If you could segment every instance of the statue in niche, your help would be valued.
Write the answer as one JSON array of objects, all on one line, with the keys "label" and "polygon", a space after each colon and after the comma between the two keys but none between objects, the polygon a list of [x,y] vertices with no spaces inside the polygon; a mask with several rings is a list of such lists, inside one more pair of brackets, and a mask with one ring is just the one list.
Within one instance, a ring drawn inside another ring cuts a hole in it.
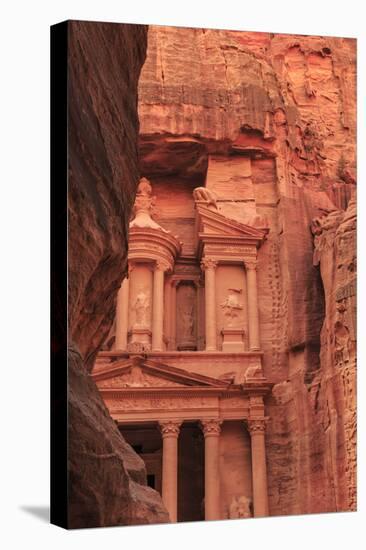
[{"label": "statue in niche", "polygon": [[232,328],[239,315],[241,310],[243,310],[243,307],[239,300],[239,298],[242,293],[242,289],[236,289],[232,288],[228,290],[228,295],[224,302],[221,305],[224,311],[224,315],[226,319],[228,328]]},{"label": "statue in niche", "polygon": [[192,305],[191,307],[183,309],[183,311],[181,311],[182,323],[182,333],[183,339],[191,340],[193,338],[194,334],[194,316],[193,318],[194,309]]},{"label": "statue in niche", "polygon": [[178,349],[183,350],[194,350],[196,346],[195,325],[195,292],[192,286],[188,284],[182,284],[179,289],[179,303],[177,315],[177,339]]},{"label": "statue in niche", "polygon": [[244,495],[238,496],[233,497],[229,507],[229,519],[250,518],[253,516],[252,509],[252,503],[250,499]]},{"label": "statue in niche", "polygon": [[149,297],[146,291],[142,289],[138,292],[133,308],[135,312],[135,317],[136,321],[135,323],[135,327],[144,327],[148,326],[148,313],[150,305],[149,301]]}]

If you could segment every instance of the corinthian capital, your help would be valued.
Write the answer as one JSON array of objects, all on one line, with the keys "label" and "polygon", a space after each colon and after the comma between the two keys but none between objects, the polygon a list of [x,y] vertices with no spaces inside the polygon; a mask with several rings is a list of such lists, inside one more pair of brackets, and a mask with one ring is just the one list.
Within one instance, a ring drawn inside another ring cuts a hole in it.
[{"label": "corinthian capital", "polygon": [[245,421],[247,428],[251,435],[257,434],[260,433],[264,434],[268,420],[268,419],[269,418],[265,417],[263,418],[253,419],[249,419]]},{"label": "corinthian capital", "polygon": [[159,422],[159,425],[161,433],[163,438],[171,436],[175,437],[179,437],[180,428],[182,421],[177,421],[170,420],[166,421],[163,421]]},{"label": "corinthian capital", "polygon": [[245,266],[247,270],[256,270],[257,268],[257,261],[255,258],[251,258],[249,259],[245,259],[244,262]]},{"label": "corinthian capital", "polygon": [[218,262],[215,260],[211,258],[203,258],[201,262],[201,268],[202,270],[211,269],[215,269],[217,266]]},{"label": "corinthian capital", "polygon": [[155,266],[156,270],[166,272],[170,270],[170,265],[164,260],[157,260]]},{"label": "corinthian capital", "polygon": [[217,436],[221,433],[221,428],[222,420],[216,419],[211,419],[209,420],[203,420],[200,422],[201,428],[205,437],[212,435]]}]

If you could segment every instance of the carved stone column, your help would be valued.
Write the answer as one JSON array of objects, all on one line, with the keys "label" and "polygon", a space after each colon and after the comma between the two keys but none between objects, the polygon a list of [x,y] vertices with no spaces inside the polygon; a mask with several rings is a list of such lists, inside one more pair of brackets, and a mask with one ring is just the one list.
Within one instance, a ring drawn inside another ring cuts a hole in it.
[{"label": "carved stone column", "polygon": [[127,350],[128,326],[129,295],[129,279],[126,277],[123,281],[118,293],[117,297],[116,318],[116,324],[115,347],[116,350],[125,351]]},{"label": "carved stone column", "polygon": [[217,419],[213,419],[211,420],[201,420],[201,426],[205,440],[205,520],[216,520],[221,519],[220,506],[220,486],[219,463],[219,439],[222,421]]},{"label": "carved stone column", "polygon": [[171,337],[171,288],[172,290],[171,282],[168,277],[165,278],[164,297],[164,335],[165,349],[168,350],[170,349]]},{"label": "carved stone column", "polygon": [[168,511],[172,523],[177,521],[177,497],[178,475],[178,439],[181,422],[177,421],[166,421],[159,423],[163,441],[162,475],[162,497],[164,504]]},{"label": "carved stone column", "polygon": [[249,332],[249,346],[250,350],[255,351],[260,349],[259,315],[258,309],[257,286],[257,264],[256,260],[245,260],[246,273],[247,277],[248,318]]},{"label": "carved stone column", "polygon": [[170,330],[170,337],[171,337],[169,350],[176,350],[176,315],[177,303],[176,299],[177,291],[177,287],[179,283],[176,279],[171,282],[171,292],[170,296],[171,310],[170,323],[171,321]]},{"label": "carved stone column", "polygon": [[199,281],[195,280],[194,283],[195,288],[196,292],[196,336],[197,350],[201,350],[200,343],[201,345],[201,341],[200,339],[202,330],[201,329],[201,297],[200,293],[201,289],[201,285]]},{"label": "carved stone column", "polygon": [[153,292],[153,305],[152,328],[152,351],[156,351],[158,352],[163,351],[163,323],[164,301],[164,273],[169,268],[165,262],[157,261],[154,269]]},{"label": "carved stone column", "polygon": [[250,419],[245,422],[251,437],[251,450],[252,472],[253,497],[254,513],[254,517],[259,517],[268,516],[268,499],[267,476],[266,461],[265,438],[265,430],[267,419],[265,418],[258,419]]},{"label": "carved stone column", "polygon": [[218,262],[206,257],[201,263],[201,267],[205,272],[205,327],[206,351],[216,351],[217,347],[216,336],[217,327],[216,326],[216,281],[215,272]]}]

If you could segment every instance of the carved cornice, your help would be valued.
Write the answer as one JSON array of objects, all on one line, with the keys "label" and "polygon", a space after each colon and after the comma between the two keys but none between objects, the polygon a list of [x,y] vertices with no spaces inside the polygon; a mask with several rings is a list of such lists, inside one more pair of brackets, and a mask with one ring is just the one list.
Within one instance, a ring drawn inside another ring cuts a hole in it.
[{"label": "carved cornice", "polygon": [[161,232],[148,228],[131,227],[129,234],[129,253],[128,257],[130,262],[152,261],[155,262],[161,259],[167,263],[170,267],[172,269],[175,259],[181,253],[181,244],[176,237],[168,233]]},{"label": "carved cornice", "polygon": [[174,437],[178,438],[180,430],[180,427],[182,423],[181,421],[174,420],[170,420],[168,421],[159,422],[159,424],[160,430],[163,438],[168,437]]},{"label": "carved cornice", "polygon": [[205,271],[205,270],[210,269],[216,269],[217,265],[218,265],[218,261],[211,258],[203,258],[201,262],[201,269]]},{"label": "carved cornice", "polygon": [[[139,387],[135,388],[125,387],[121,388],[105,387],[98,387],[99,392],[106,398],[131,399],[158,398],[191,398],[198,397],[211,398],[215,400],[219,399],[223,394],[226,395],[227,391],[219,388],[206,388],[202,387],[192,388],[182,386],[181,388],[169,386],[167,387],[158,386],[156,387]],[[232,395],[236,395],[235,391],[233,391]]]},{"label": "carved cornice", "polygon": [[[157,352],[153,352],[148,355],[156,361],[161,361],[165,358],[187,356],[192,355],[192,357],[204,357],[208,355],[206,351],[196,351],[184,352],[173,350],[156,353]],[[214,352],[210,352],[209,356],[211,360],[212,357],[223,358],[229,357],[231,358],[240,356],[255,357],[263,357],[264,352],[260,350],[248,350],[241,352],[230,352],[230,353],[219,351]],[[98,353],[97,360],[102,359],[111,358],[112,360],[115,358],[128,358],[128,354],[120,351],[114,350],[108,351],[101,351]]]},{"label": "carved cornice", "polygon": [[219,436],[219,435],[221,431],[221,425],[223,421],[219,419],[212,419],[208,420],[202,420],[200,423],[201,428],[205,437],[210,436]]},{"label": "carved cornice", "polygon": [[248,419],[245,422],[246,426],[251,435],[252,436],[258,434],[264,434],[265,432],[266,426],[268,422],[268,417],[262,417],[264,418]]}]

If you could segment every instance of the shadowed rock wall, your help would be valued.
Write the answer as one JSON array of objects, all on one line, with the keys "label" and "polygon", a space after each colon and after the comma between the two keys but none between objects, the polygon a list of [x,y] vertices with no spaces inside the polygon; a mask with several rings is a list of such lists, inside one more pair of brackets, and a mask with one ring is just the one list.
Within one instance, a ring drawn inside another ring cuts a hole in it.
[{"label": "shadowed rock wall", "polygon": [[73,528],[146,523],[169,522],[159,494],[146,486],[146,474],[143,462],[125,442],[107,411],[95,385],[88,375],[96,354],[110,329],[115,311],[116,295],[125,273],[127,254],[128,223],[139,176],[137,153],[138,120],[137,113],[137,84],[141,67],[145,59],[147,30],[146,26],[77,22],[69,22],[69,189],[68,219],[69,227],[68,251],[69,269],[69,397],[69,527]]},{"label": "shadowed rock wall", "polygon": [[[347,356],[344,340],[355,338],[349,323],[335,314],[337,301],[334,297],[340,284],[338,267],[339,255],[346,253],[340,238],[328,246],[333,268],[327,267],[326,253],[321,251],[313,264],[314,245],[311,224],[314,218],[324,218],[334,211],[345,212],[355,187],[354,172],[356,165],[356,41],[351,39],[164,27],[149,27],[147,58],[139,82],[139,106],[141,167],[143,174],[156,180],[170,178],[204,183],[213,190],[222,189],[225,181],[236,179],[241,191],[245,186],[252,191],[256,212],[268,220],[270,229],[267,241],[260,250],[258,272],[260,318],[265,375],[275,384],[267,409],[271,419],[266,435],[271,515],[305,513],[355,509],[355,464],[354,405],[349,409],[354,393],[354,362],[352,354],[338,369],[336,357]],[[232,197],[230,215],[243,220],[248,203],[234,205],[236,197]],[[344,267],[343,289],[353,280],[354,272]],[[349,264],[354,255],[354,230],[349,242]]]}]

